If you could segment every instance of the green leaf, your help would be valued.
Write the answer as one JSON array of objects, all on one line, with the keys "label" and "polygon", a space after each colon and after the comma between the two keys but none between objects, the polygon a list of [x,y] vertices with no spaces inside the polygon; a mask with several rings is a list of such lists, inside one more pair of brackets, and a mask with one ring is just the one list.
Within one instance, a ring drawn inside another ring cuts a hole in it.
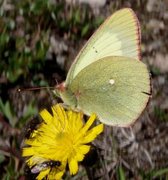
[{"label": "green leaf", "polygon": [[19,120],[17,126],[17,127],[21,128],[19,127],[23,127],[23,124],[25,124],[27,120],[28,120],[33,116],[38,114],[38,110],[37,107],[36,107],[34,102],[33,101],[25,108],[26,110],[24,114]]},{"label": "green leaf", "polygon": [[9,121],[9,123],[13,126],[11,127],[15,127],[16,123],[17,123],[17,119],[15,114],[8,100],[5,104],[4,102],[3,104],[2,99],[0,99],[0,109],[3,114]]},{"label": "green leaf", "polygon": [[8,100],[5,105],[5,112],[4,112],[6,117],[8,118],[9,122],[12,126],[13,127],[15,127],[15,125],[17,121],[17,119],[10,104]]},{"label": "green leaf", "polygon": [[83,28],[81,34],[82,37],[86,35],[89,30],[90,25],[88,24],[86,24]]},{"label": "green leaf", "polygon": [[0,155],[0,163],[1,163],[5,160],[5,156],[1,154]]},{"label": "green leaf", "polygon": [[124,171],[121,165],[118,169],[118,179],[121,180],[126,180]]},{"label": "green leaf", "polygon": [[154,178],[162,176],[166,174],[167,172],[168,174],[168,168],[164,168],[166,169],[161,169],[157,171],[154,172],[152,176]]},{"label": "green leaf", "polygon": [[0,99],[0,109],[3,114],[4,114],[5,108],[1,98]]}]

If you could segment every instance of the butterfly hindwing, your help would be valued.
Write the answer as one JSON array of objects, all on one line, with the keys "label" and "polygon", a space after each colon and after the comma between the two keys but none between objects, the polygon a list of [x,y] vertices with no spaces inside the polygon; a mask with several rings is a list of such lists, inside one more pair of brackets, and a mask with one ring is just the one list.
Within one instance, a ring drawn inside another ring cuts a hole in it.
[{"label": "butterfly hindwing", "polygon": [[79,73],[72,82],[69,88],[76,96],[77,102],[77,108],[82,110],[85,113],[89,115],[92,113],[96,113],[101,121],[108,125],[127,126],[134,122],[138,118],[140,114],[146,106],[149,98],[150,92],[150,79],[148,71],[145,64],[138,60],[125,57],[106,57],[95,62],[89,65],[79,72]]}]

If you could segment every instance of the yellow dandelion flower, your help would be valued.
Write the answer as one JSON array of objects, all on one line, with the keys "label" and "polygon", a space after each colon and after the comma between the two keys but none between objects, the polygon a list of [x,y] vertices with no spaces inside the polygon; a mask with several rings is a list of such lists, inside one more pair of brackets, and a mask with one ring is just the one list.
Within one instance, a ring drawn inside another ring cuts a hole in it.
[{"label": "yellow dandelion flower", "polygon": [[45,177],[48,179],[61,179],[65,171],[66,166],[68,163],[70,174],[75,175],[78,171],[78,162],[83,161],[84,157],[90,150],[90,145],[87,144],[91,142],[103,131],[103,124],[99,124],[91,129],[90,128],[97,116],[94,113],[85,124],[83,121],[83,114],[80,112],[75,112],[71,110],[64,110],[60,103],[52,107],[52,115],[45,109],[40,112],[40,116],[42,117],[43,121],[35,131],[33,131],[31,138],[25,140],[26,147],[23,148],[23,156],[28,158],[26,162],[31,169],[31,173],[39,173],[36,179],[42,179]]}]

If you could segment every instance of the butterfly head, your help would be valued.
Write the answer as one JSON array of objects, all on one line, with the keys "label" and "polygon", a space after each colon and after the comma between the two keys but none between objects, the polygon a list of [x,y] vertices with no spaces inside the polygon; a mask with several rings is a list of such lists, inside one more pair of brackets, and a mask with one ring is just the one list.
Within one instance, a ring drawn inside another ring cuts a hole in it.
[{"label": "butterfly head", "polygon": [[59,83],[56,87],[56,90],[53,92],[57,95],[56,96],[61,98],[65,104],[71,107],[72,108],[74,107],[75,108],[77,104],[77,100],[74,93],[72,91],[69,86],[65,84],[65,82],[64,82],[60,84]]}]

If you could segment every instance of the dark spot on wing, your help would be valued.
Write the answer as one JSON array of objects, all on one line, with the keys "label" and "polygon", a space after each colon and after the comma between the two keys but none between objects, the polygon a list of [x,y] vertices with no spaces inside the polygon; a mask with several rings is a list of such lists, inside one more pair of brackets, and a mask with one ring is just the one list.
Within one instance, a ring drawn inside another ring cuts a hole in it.
[{"label": "dark spot on wing", "polygon": [[146,92],[141,92],[147,95],[151,96],[153,94]]},{"label": "dark spot on wing", "polygon": [[93,48],[96,54],[97,53],[98,53],[97,49],[93,46]]}]

